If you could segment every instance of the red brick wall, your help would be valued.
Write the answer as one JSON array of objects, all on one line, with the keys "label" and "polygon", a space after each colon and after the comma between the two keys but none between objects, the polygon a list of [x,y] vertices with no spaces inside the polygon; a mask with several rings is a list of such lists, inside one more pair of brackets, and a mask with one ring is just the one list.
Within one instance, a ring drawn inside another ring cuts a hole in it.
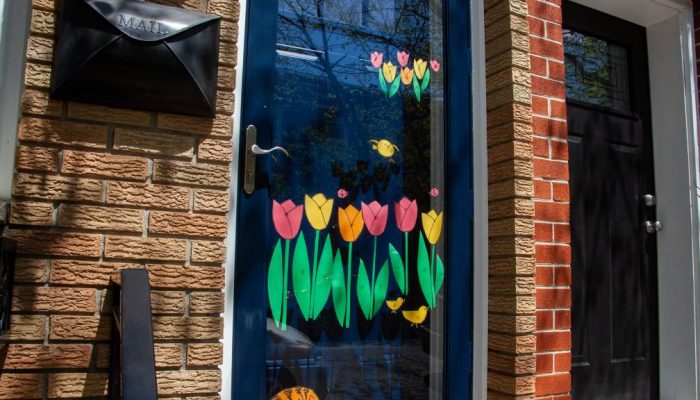
[{"label": "red brick wall", "polygon": [[570,390],[571,336],[571,295],[570,291],[571,275],[570,227],[569,222],[569,177],[563,51],[561,0],[528,0],[530,31],[532,87],[535,209],[536,304],[536,393],[537,398],[550,399],[568,399]]}]

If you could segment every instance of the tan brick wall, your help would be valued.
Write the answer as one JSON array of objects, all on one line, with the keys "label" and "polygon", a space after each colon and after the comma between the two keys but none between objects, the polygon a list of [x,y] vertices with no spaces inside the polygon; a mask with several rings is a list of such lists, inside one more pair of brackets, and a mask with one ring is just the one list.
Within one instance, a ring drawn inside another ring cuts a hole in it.
[{"label": "tan brick wall", "polygon": [[11,215],[11,236],[18,241],[18,256],[11,331],[7,337],[9,342],[0,355],[0,399],[100,397],[106,393],[108,368],[111,301],[108,286],[123,268],[146,268],[150,274],[158,383],[161,397],[214,398],[220,390],[223,322],[219,315],[223,310],[224,262],[229,204],[230,164],[234,150],[231,142],[239,10],[236,0],[155,0],[160,3],[219,14],[223,17],[217,116],[212,119],[120,109],[50,99],[48,95],[56,18],[54,0],[34,0],[28,51]]},{"label": "tan brick wall", "polygon": [[488,143],[489,215],[489,258],[488,399],[531,399],[535,392],[535,288],[534,231],[532,117],[528,7],[525,0],[485,0]]}]

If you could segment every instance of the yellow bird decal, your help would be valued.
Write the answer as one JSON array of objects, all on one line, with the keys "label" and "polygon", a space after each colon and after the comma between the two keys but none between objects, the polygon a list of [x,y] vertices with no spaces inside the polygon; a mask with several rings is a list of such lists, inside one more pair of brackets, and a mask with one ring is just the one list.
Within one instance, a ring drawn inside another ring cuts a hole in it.
[{"label": "yellow bird decal", "polygon": [[428,312],[428,307],[422,305],[418,310],[412,311],[408,311],[406,310],[402,311],[403,317],[410,322],[411,322],[411,326],[415,326],[416,327],[424,322],[427,316]]},{"label": "yellow bird decal", "polygon": [[369,142],[372,146],[372,150],[376,151],[383,157],[389,159],[393,157],[395,153],[399,151],[399,148],[388,140],[386,139],[379,140],[370,140]]},{"label": "yellow bird decal", "polygon": [[386,300],[386,303],[389,308],[390,309],[392,314],[396,314],[399,308],[404,304],[405,300],[404,298],[400,297],[396,298],[398,299],[392,300]]}]

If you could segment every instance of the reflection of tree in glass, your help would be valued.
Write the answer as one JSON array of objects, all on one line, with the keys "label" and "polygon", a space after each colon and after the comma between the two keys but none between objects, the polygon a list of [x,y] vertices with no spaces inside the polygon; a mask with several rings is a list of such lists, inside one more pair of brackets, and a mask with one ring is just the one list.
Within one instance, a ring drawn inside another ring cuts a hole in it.
[{"label": "reflection of tree in glass", "polygon": [[[372,191],[376,198],[389,188],[391,177],[401,173],[399,167],[374,156],[368,143],[369,139],[386,139],[402,148],[398,161],[409,160],[402,180],[412,186],[417,182],[429,182],[431,120],[431,97],[443,99],[441,79],[435,81],[421,103],[417,103],[410,90],[402,91],[403,95],[386,100],[377,87],[377,71],[370,67],[369,54],[373,51],[383,52],[386,61],[392,60],[396,64],[396,51],[405,50],[415,58],[442,58],[442,33],[441,15],[441,2],[420,0],[282,0],[279,4],[277,80],[275,86],[275,97],[281,140],[292,154],[297,154],[293,167],[272,174],[274,192],[285,197],[295,197],[304,193],[293,193],[299,183],[310,186],[322,168],[338,179],[338,185],[351,192],[354,187],[364,192]],[[369,163],[363,176],[357,167],[361,160]]]},{"label": "reflection of tree in glass", "polygon": [[600,39],[574,31],[564,30],[566,87],[568,98],[587,103],[610,108],[627,108],[629,101],[626,78],[627,74],[626,50],[622,47]]}]

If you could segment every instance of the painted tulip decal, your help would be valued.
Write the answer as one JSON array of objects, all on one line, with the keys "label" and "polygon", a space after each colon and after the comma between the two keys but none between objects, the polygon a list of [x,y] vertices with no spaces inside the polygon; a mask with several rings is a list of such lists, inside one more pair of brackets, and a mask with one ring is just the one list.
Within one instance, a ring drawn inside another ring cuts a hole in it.
[{"label": "painted tulip decal", "polygon": [[305,199],[305,205],[304,203],[307,218],[312,227],[316,230],[322,230],[326,228],[330,220],[334,202],[334,199],[327,199],[324,194],[320,193],[310,197],[306,194]]},{"label": "painted tulip decal", "polygon": [[298,234],[301,224],[303,213],[303,206],[297,206],[290,199],[281,204],[273,200],[273,207],[272,211],[273,223],[276,230],[281,237],[287,240],[292,240]]},{"label": "painted tulip decal", "polygon": [[413,230],[416,224],[418,213],[418,206],[416,201],[404,197],[398,202],[394,202],[394,212],[396,220],[396,224],[399,230],[404,233],[404,259],[402,259],[399,253],[391,242],[389,245],[389,252],[390,260],[394,276],[402,294],[407,295],[409,291],[409,273],[408,268],[409,258],[408,254],[409,248],[408,239],[408,233]]},{"label": "painted tulip decal", "polygon": [[441,67],[441,63],[436,60],[431,60],[430,64],[433,71],[435,72],[439,72]]},{"label": "painted tulip decal", "polygon": [[303,206],[297,206],[290,199],[281,204],[273,200],[272,212],[273,224],[277,232],[285,241],[284,255],[282,251],[281,239],[277,241],[271,259],[268,272],[268,298],[272,314],[277,326],[286,331],[287,323],[287,300],[288,276],[290,252],[290,241],[295,238],[299,232],[303,213]]},{"label": "painted tulip decal", "polygon": [[368,205],[363,202],[361,203],[362,209],[362,215],[366,226],[370,234],[375,237],[376,242],[376,237],[382,234],[386,228],[388,217],[388,205],[381,206],[378,202],[374,201]]},{"label": "painted tulip decal", "polygon": [[392,64],[390,60],[389,62],[383,64],[382,70],[383,76],[387,83],[393,83],[396,77],[397,67]]},{"label": "painted tulip decal", "polygon": [[[437,214],[433,209],[427,213],[421,215],[422,219],[423,231],[420,236],[418,253],[418,272],[420,285],[429,307],[434,307],[436,303],[436,295],[439,291],[442,285],[444,278],[444,265],[439,255],[436,255],[436,245],[440,238],[442,232],[444,213]],[[425,237],[431,246],[431,252],[429,258],[424,239]]]},{"label": "painted tulip decal", "polygon": [[347,207],[338,209],[338,221],[340,233],[343,240],[349,243],[355,242],[359,237],[364,227],[364,222],[362,213],[358,209],[351,205]]},{"label": "painted tulip decal", "polygon": [[430,72],[428,68],[427,62],[422,59],[414,60],[414,64],[413,62],[415,78],[413,81],[413,85],[414,93],[419,103],[421,100],[422,94],[427,88],[430,81]]},{"label": "painted tulip decal", "polygon": [[383,54],[378,52],[374,52],[370,54],[371,63],[374,68],[380,68],[382,64],[383,60]]},{"label": "painted tulip decal", "polygon": [[[350,310],[352,271],[352,258],[353,244],[359,237],[364,227],[364,222],[362,214],[359,210],[350,204],[347,208],[338,208],[338,223],[341,236],[344,241],[348,243],[348,272],[346,282],[346,286],[342,300],[338,291],[334,292],[334,306],[336,309],[336,313],[342,326],[346,328],[350,327],[350,319],[351,315]],[[338,276],[337,265],[334,266],[335,276]],[[344,312],[340,313],[337,309],[344,306]],[[361,268],[364,268],[362,260],[360,260]],[[336,260],[340,257],[337,254]],[[340,321],[340,316],[344,318]]]},{"label": "painted tulip decal", "polygon": [[418,212],[418,206],[415,200],[411,200],[405,197],[397,203],[394,203],[394,208],[397,226],[400,231],[407,233],[413,230],[416,224]]},{"label": "painted tulip decal", "polygon": [[409,59],[410,58],[409,54],[404,51],[399,51],[401,52],[397,52],[397,57],[399,64],[401,67],[405,67],[408,65]]},{"label": "painted tulip decal", "polygon": [[439,215],[432,209],[428,214],[424,213],[421,215],[422,219],[423,230],[429,243],[434,246],[438,241],[442,232],[443,218],[444,213],[441,212]]},{"label": "painted tulip decal", "polygon": [[419,60],[414,60],[414,68],[416,76],[418,79],[422,80],[427,70],[427,62],[422,59],[417,59]]},{"label": "painted tulip decal", "polygon": [[376,273],[376,257],[378,236],[382,234],[386,228],[388,217],[388,205],[383,206],[376,201],[369,204],[361,203],[363,218],[368,231],[374,238],[372,268],[372,272],[369,278],[362,264],[358,273],[358,300],[362,311],[366,319],[370,320],[376,315],[384,301],[388,287],[388,261],[385,261],[377,276]]},{"label": "painted tulip decal", "polygon": [[383,64],[381,69],[379,69],[379,82],[380,88],[385,95],[390,98],[394,96],[397,92],[400,86],[401,80],[400,78],[397,78],[397,67],[389,61]]},{"label": "painted tulip decal", "polygon": [[402,82],[406,85],[410,85],[412,83],[414,76],[413,70],[408,68],[402,68],[401,73],[400,72]]},{"label": "painted tulip decal", "polygon": [[[319,258],[320,231],[326,228],[330,220],[334,202],[332,199],[327,199],[324,194],[320,193],[311,197],[306,194],[304,207],[307,219],[315,231],[314,249],[312,262],[309,264],[305,241],[302,233],[298,239],[293,262],[293,285],[296,298],[303,315],[307,320],[316,319],[324,307],[330,293],[333,255],[330,239],[327,235]],[[308,270],[311,263],[311,272]]]}]

